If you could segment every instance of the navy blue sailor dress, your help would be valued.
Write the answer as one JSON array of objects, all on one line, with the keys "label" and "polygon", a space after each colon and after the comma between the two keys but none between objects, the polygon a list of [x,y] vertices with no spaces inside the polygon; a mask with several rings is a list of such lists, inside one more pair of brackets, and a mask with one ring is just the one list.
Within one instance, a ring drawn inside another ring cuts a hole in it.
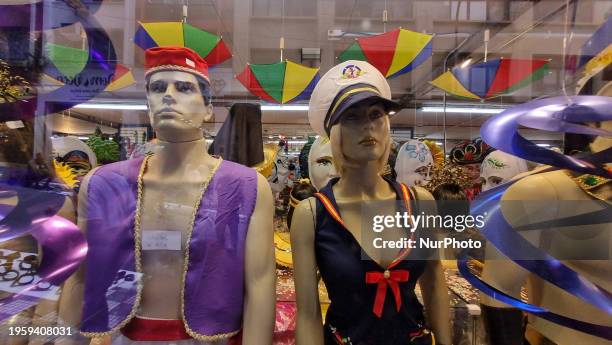
[{"label": "navy blue sailor dress", "polygon": [[[402,257],[400,253],[395,261],[387,267],[382,267],[368,256],[354,237],[344,226],[333,193],[332,186],[339,180],[335,177],[316,196],[315,252],[318,268],[326,287],[331,303],[327,312],[324,328],[325,345],[435,345],[434,335],[426,328],[422,306],[415,294],[415,286],[427,263],[423,255],[428,255],[418,248],[411,249],[407,256]],[[416,210],[416,204],[413,191],[408,188],[393,181],[387,180],[396,192],[397,200],[405,200],[408,210]],[[421,260],[410,260],[418,255]]]}]

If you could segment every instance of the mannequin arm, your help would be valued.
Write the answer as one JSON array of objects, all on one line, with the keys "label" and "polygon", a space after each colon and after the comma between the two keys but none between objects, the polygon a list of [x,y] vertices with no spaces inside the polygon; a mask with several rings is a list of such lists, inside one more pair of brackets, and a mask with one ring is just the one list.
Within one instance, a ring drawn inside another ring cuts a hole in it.
[{"label": "mannequin arm", "polygon": [[[526,177],[509,188],[502,198],[502,211],[509,224],[514,227],[533,222],[556,218],[558,210],[550,203],[544,203],[548,201],[558,200],[558,196],[554,187],[544,175],[535,175]],[[515,297],[520,297],[520,291],[528,276],[528,272],[503,255],[491,244],[487,242],[486,253],[486,258],[482,276],[485,281],[495,287]],[[539,231],[527,231],[520,234],[537,247],[540,241]],[[482,303],[489,306],[505,308],[510,307],[505,304],[481,294]]]},{"label": "mannequin arm", "polygon": [[[555,188],[544,175],[536,175],[526,177],[516,183],[507,190],[502,198],[502,211],[509,224],[513,226],[518,226],[540,220],[556,218],[558,210],[550,203],[544,202],[558,199]],[[518,309],[509,306],[486,295],[481,294],[483,316],[489,339],[492,343],[501,345],[512,344],[524,344],[523,313]],[[492,244],[488,243],[485,251],[486,257],[482,275],[484,281],[516,298],[520,298],[520,293],[529,273],[497,250]],[[535,246],[540,245],[539,231],[529,231],[520,234]]]},{"label": "mannequin arm", "polygon": [[[420,277],[419,282],[428,319],[429,324],[435,334],[436,344],[446,345],[450,345],[452,341],[450,326],[450,302],[443,268],[438,258],[434,257],[428,261],[425,271]],[[417,200],[424,202],[419,204],[419,209],[427,214],[437,214],[434,204],[434,198],[429,192],[422,188],[416,186]]]},{"label": "mannequin arm", "polygon": [[419,283],[423,298],[424,305],[427,313],[428,321],[436,337],[436,344],[444,345],[448,345],[452,344],[450,326],[450,302],[446,282],[444,276],[443,268],[439,260],[432,260],[427,263],[426,269],[419,279]]},{"label": "mannequin arm", "polygon": [[[59,325],[66,325],[73,328],[73,336],[62,341],[55,342],[62,345],[75,344],[87,344],[89,340],[77,335],[82,313],[82,306],[84,293],[85,273],[85,266],[83,263],[72,276],[67,279],[63,286],[59,301],[58,322]],[[91,177],[95,171],[95,168],[86,176],[81,184],[78,197],[77,218],[77,223],[81,231],[86,235],[87,227],[88,186]]]},{"label": "mannequin arm", "polygon": [[323,332],[321,311],[318,293],[317,271],[314,244],[315,232],[314,213],[314,198],[310,198],[300,202],[296,208],[293,215],[291,231],[291,244],[293,260],[297,307],[297,318],[296,341],[296,345],[323,345]]},{"label": "mannequin arm", "polygon": [[268,345],[272,343],[275,318],[275,305],[276,299],[275,292],[276,276],[273,240],[273,223],[272,196],[268,182],[262,175],[258,174],[257,198],[255,208],[251,217],[246,240],[245,269],[245,290],[244,319],[242,344],[247,345]]}]

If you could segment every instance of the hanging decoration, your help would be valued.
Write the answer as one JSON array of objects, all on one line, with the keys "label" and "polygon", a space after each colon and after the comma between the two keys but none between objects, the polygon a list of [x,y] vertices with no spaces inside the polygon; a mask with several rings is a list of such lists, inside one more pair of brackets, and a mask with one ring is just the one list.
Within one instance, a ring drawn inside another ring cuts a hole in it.
[{"label": "hanging decoration", "polygon": [[[52,63],[47,70],[43,78],[52,83],[57,85],[72,84],[96,83],[100,81],[94,79],[86,80],[76,78],[79,73],[84,69],[87,63],[89,52],[86,50],[55,44],[46,44],[47,55]],[[104,90],[110,92],[125,88],[131,85],[135,84],[135,79],[130,69],[125,66],[120,64],[116,64],[114,75],[109,74],[107,80],[108,84]]]},{"label": "hanging decoration", "polygon": [[[102,2],[97,0],[89,2],[74,4],[73,2],[63,3],[37,2],[35,6],[31,4],[19,5],[0,5],[0,28],[7,28],[11,30],[22,29],[26,31],[41,30],[72,25],[77,22],[81,24],[88,48],[89,56],[86,64],[78,75],[83,79],[95,80],[95,83],[71,84],[66,84],[50,92],[38,93],[27,99],[20,99],[14,102],[0,103],[0,122],[25,119],[57,113],[85,102],[102,92],[107,86],[109,71],[115,72],[116,58],[115,50],[109,37],[93,16]],[[32,18],[39,18],[33,22]],[[41,108],[37,105],[46,105]]]},{"label": "hanging decoration", "polygon": [[528,85],[533,81],[540,79],[548,72],[549,64],[550,60],[536,59],[532,60],[520,59],[509,59],[502,58],[467,66],[457,66],[437,77],[430,84],[458,97],[470,99],[483,100],[495,97],[504,94],[508,94]]},{"label": "hanging decoration", "polygon": [[11,74],[10,67],[4,60],[0,60],[0,103],[8,103],[13,102],[23,97],[28,95],[30,89],[30,85],[23,77]]},{"label": "hanging decoration", "polygon": [[213,34],[191,25],[183,22],[158,22],[146,23],[140,22],[134,38],[134,43],[144,50],[154,47],[165,46],[173,46],[186,47],[192,49],[200,55],[207,63],[211,67],[219,64],[232,57],[232,55],[227,46],[220,36]]},{"label": "hanging decoration", "polygon": [[392,31],[378,35],[360,38],[356,39],[354,43],[341,53],[338,58],[341,62],[349,60],[354,60],[367,61],[378,69],[386,78],[393,78],[411,71],[424,62],[432,55],[432,43],[433,35],[426,34],[399,28]]},{"label": "hanging decoration", "polygon": [[306,66],[286,60],[277,63],[269,64],[248,64],[244,70],[236,77],[252,94],[266,101],[273,103],[284,104],[309,99],[314,87],[319,79],[318,73],[319,69]]},{"label": "hanging decoration", "polygon": [[[578,89],[581,89],[582,87],[591,77],[599,72],[612,63],[612,16],[610,16],[603,25],[601,25],[583,46],[582,46],[576,68],[580,68],[584,67],[583,76],[578,82]],[[567,66],[570,68],[573,66]]]}]

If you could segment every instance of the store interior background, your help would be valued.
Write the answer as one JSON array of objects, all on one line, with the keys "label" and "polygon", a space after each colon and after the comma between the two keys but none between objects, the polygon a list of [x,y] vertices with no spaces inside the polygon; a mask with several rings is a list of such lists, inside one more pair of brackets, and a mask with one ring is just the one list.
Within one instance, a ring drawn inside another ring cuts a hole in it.
[{"label": "store interior background", "polygon": [[[492,115],[480,112],[493,112],[538,98],[563,94],[564,84],[568,95],[574,94],[578,76],[564,70],[564,37],[568,37],[565,57],[578,54],[583,44],[611,13],[611,1],[582,0],[578,1],[506,1],[326,0],[107,0],[95,16],[111,37],[119,62],[131,69],[137,83],[113,92],[103,92],[87,104],[98,109],[76,108],[38,120],[46,122],[46,133],[36,132],[34,136],[73,135],[85,140],[99,127],[107,134],[148,126],[143,70],[144,52],[132,42],[139,22],[180,21],[187,6],[187,23],[221,36],[233,54],[232,58],[210,70],[215,120],[206,131],[212,139],[226,118],[230,106],[237,102],[265,103],[249,93],[234,77],[249,63],[259,64],[280,62],[279,38],[284,37],[283,58],[312,67],[320,67],[320,76],[338,61],[336,57],[358,37],[386,32],[399,27],[434,35],[432,56],[413,71],[389,80],[394,98],[406,107],[392,118],[392,135],[398,142],[413,138],[427,138],[445,147],[447,153],[456,144],[479,136],[480,126]],[[446,118],[442,110],[444,93],[428,83],[448,68],[482,61],[485,53],[484,36],[487,29],[491,33],[487,48],[488,58],[551,59],[549,72],[546,76],[508,95],[481,102],[465,101],[448,94]],[[297,155],[307,136],[315,135],[308,124],[306,101],[281,108],[263,107],[263,142],[276,142],[284,138],[289,144],[288,154]],[[45,42],[80,48],[86,46],[80,24],[44,33]],[[522,133],[530,140],[547,147],[563,147],[560,134],[526,130]],[[388,17],[387,23],[382,23],[385,9]],[[458,108],[469,108],[460,113],[452,112]],[[431,112],[424,111],[428,107],[435,109]],[[115,109],[135,107],[140,109]]]},{"label": "store interior background", "polygon": [[[302,147],[314,133],[308,122],[308,100],[283,106],[267,103],[254,96],[235,78],[249,64],[269,64],[281,61],[280,40],[284,38],[283,58],[311,67],[320,67],[320,77],[340,60],[336,58],[358,38],[379,34],[400,28],[434,35],[432,55],[413,71],[389,80],[393,98],[405,107],[391,119],[392,136],[398,144],[412,138],[432,140],[448,153],[455,145],[479,137],[482,124],[494,114],[513,106],[541,98],[577,94],[583,73],[565,67],[571,64],[592,35],[612,14],[612,0],[539,0],[527,1],[498,0],[162,0],[105,0],[94,16],[110,37],[119,63],[130,69],[136,81],[132,85],[112,92],[104,91],[91,100],[68,110],[27,120],[28,131],[11,131],[8,122],[0,124],[0,144],[33,144],[33,152],[28,152],[28,159],[51,151],[51,137],[75,136],[86,142],[99,129],[112,141],[116,135],[137,138],[138,145],[153,138],[146,107],[144,75],[144,51],[133,42],[139,22],[180,22],[186,13],[186,23],[222,37],[232,53],[233,57],[210,69],[214,121],[206,126],[207,140],[210,144],[228,116],[230,107],[236,103],[257,103],[262,105],[262,135],[264,143],[285,143],[283,154],[296,162]],[[429,83],[448,69],[483,62],[486,52],[487,58],[550,59],[549,68],[545,76],[509,94],[483,101],[468,101],[443,92]],[[452,293],[451,307],[454,311],[454,339],[462,339],[462,345],[485,339],[484,328],[477,317],[478,292],[455,271],[447,270],[447,282]],[[82,49],[87,48],[87,39],[80,23],[62,28],[44,31],[37,45],[55,44]],[[295,294],[291,270],[277,266],[277,310],[283,315],[295,315]],[[543,147],[564,149],[563,134],[522,128],[521,135]],[[33,44],[27,32],[20,43],[0,35],[0,60],[10,55],[10,45]],[[289,230],[276,214],[275,226],[287,247],[275,248],[290,258]],[[41,94],[55,86],[42,79],[34,85]],[[0,0],[4,4],[34,3],[39,0]],[[323,310],[330,301],[320,296]],[[34,138],[11,137],[16,132]],[[320,283],[321,296],[326,293]]]}]

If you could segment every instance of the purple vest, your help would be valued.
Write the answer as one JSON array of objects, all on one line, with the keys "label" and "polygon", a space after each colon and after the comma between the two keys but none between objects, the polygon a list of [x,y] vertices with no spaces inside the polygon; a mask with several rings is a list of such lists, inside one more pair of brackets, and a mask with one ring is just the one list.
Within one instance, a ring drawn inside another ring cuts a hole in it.
[{"label": "purple vest", "polygon": [[[197,213],[189,246],[189,255],[184,290],[183,313],[185,328],[192,337],[201,340],[215,340],[233,336],[242,328],[244,289],[244,262],[246,234],[257,197],[257,175],[255,170],[227,161],[222,161],[207,189]],[[81,332],[88,336],[102,336],[118,330],[127,324],[136,312],[140,296],[137,281],[135,257],[134,223],[137,193],[137,180],[143,157],[103,166],[91,176],[88,184],[87,231],[88,250],[86,264],[85,291]]]}]

